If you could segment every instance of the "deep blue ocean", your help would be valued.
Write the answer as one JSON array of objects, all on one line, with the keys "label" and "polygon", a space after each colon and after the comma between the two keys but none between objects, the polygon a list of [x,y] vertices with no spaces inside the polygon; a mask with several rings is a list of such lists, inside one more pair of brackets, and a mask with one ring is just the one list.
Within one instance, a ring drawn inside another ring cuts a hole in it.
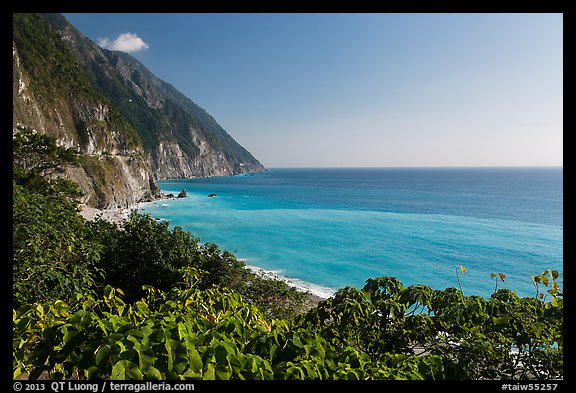
[{"label": "deep blue ocean", "polygon": [[460,265],[468,270],[459,278],[464,294],[488,297],[495,289],[495,280],[489,276],[492,272],[505,274],[506,280],[497,287],[513,289],[520,296],[534,296],[536,292],[530,277],[548,269],[559,270],[562,287],[563,256],[563,168],[355,168],[351,169],[271,169],[259,174],[224,177],[158,181],[160,188],[166,193],[176,194],[185,188],[188,198],[163,200],[144,205],[140,210],[191,232],[202,242],[212,242],[233,253],[251,267],[258,267],[326,298],[343,286],[362,287],[369,277],[396,276],[406,286],[420,283],[439,289],[458,286],[456,271]]}]

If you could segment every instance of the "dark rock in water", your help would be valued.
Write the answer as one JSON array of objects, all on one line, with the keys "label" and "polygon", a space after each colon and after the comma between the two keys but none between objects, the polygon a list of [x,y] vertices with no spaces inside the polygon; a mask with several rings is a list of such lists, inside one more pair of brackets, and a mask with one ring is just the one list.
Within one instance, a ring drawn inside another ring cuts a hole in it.
[{"label": "dark rock in water", "polygon": [[174,194],[170,193],[171,194],[167,194],[166,197],[167,198],[174,198]]},{"label": "dark rock in water", "polygon": [[209,194],[208,197],[212,197],[210,198],[215,197],[217,196],[217,195],[213,193]]},{"label": "dark rock in water", "polygon": [[35,129],[57,139],[57,144],[72,148],[78,152],[79,168],[67,170],[60,175],[79,185],[84,196],[80,200],[88,206],[104,208],[127,207],[144,200],[162,198],[156,179],[209,177],[264,171],[263,165],[221,127],[213,117],[170,84],[153,75],[149,69],[128,53],[103,49],[83,35],[59,13],[13,13],[13,135],[25,128]]},{"label": "dark rock in water", "polygon": [[177,198],[183,198],[187,197],[186,190],[184,189],[178,194]]}]

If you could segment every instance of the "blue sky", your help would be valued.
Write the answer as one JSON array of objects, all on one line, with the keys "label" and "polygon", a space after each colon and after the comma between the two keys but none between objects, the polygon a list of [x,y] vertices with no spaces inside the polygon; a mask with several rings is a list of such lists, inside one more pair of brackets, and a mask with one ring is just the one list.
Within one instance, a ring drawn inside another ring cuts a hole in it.
[{"label": "blue sky", "polygon": [[518,166],[563,165],[563,14],[520,13],[516,14],[361,14],[357,13],[315,14],[63,14],[84,35],[104,47],[128,51],[160,78],[170,83],[206,110],[240,143],[268,167],[421,166]]}]

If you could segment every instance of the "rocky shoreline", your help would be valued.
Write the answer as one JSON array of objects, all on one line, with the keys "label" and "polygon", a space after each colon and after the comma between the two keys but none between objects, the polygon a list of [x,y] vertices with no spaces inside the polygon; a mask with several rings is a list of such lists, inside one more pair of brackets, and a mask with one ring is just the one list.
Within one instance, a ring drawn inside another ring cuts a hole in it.
[{"label": "rocky shoreline", "polygon": [[91,207],[84,205],[80,205],[80,213],[85,220],[89,221],[93,221],[99,218],[117,225],[127,221],[129,213],[133,208],[123,209],[118,208],[116,209],[100,209]]},{"label": "rocky shoreline", "polygon": [[93,221],[99,218],[118,225],[128,220],[130,214],[132,210],[137,210],[141,207],[158,201],[176,198],[185,198],[187,195],[186,190],[182,190],[177,196],[170,194],[165,194],[161,192],[154,197],[154,198],[139,202],[124,208],[116,208],[102,209],[88,206],[84,204],[79,204],[80,211],[79,212],[86,221]]}]

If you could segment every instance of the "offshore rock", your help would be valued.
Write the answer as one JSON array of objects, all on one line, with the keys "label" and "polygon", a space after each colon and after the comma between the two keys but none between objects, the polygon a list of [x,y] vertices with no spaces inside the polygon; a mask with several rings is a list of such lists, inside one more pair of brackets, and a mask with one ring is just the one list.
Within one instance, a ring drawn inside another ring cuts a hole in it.
[{"label": "offshore rock", "polygon": [[20,124],[55,137],[59,145],[78,151],[80,167],[67,170],[63,175],[79,185],[85,196],[81,202],[91,207],[103,208],[124,208],[140,202],[161,198],[162,194],[156,183],[158,179],[221,176],[264,171],[262,164],[240,145],[205,111],[171,85],[154,76],[144,65],[126,53],[102,49],[85,37],[60,14],[13,14],[13,134]]}]

